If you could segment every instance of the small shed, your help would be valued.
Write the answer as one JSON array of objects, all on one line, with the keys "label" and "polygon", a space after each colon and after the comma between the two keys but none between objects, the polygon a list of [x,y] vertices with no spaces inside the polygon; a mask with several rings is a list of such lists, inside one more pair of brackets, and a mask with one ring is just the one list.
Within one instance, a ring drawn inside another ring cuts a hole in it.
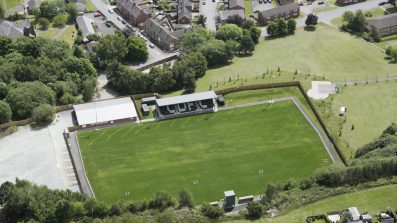
[{"label": "small shed", "polygon": [[341,107],[339,112],[339,116],[343,116],[347,110],[347,108],[345,107]]},{"label": "small shed", "polygon": [[224,197],[225,203],[224,208],[229,208],[234,207],[235,203],[236,195],[235,197],[235,192],[232,190],[228,190],[230,191],[225,191],[224,193]]},{"label": "small shed", "polygon": [[222,95],[217,95],[217,102],[219,106],[224,106],[225,104],[224,96]]},{"label": "small shed", "polygon": [[149,106],[154,105],[155,105],[156,99],[156,97],[152,96],[154,97],[150,97],[142,98],[141,101],[142,105],[145,104]]},{"label": "small shed", "polygon": [[148,104],[142,104],[141,107],[142,113],[144,116],[148,116],[150,111],[147,105]]}]

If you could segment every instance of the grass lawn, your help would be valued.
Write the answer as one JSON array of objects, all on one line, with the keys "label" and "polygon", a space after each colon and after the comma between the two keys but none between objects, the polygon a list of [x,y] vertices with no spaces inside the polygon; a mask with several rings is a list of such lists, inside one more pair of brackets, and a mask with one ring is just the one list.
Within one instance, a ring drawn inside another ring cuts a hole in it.
[{"label": "grass lawn", "polygon": [[299,73],[310,73],[321,77],[324,75],[326,79],[335,81],[338,80],[347,80],[364,79],[368,77],[374,77],[377,75],[397,75],[397,64],[390,64],[384,58],[384,54],[376,47],[363,40],[342,32],[335,28],[324,25],[318,27],[316,31],[311,32],[298,29],[295,34],[288,37],[262,41],[256,46],[255,52],[252,56],[246,57],[235,57],[230,65],[208,70],[206,75],[197,81],[197,90],[208,90],[210,85],[216,82],[222,82],[236,76],[252,78],[262,75],[267,69],[271,70],[275,70],[279,67],[284,71],[288,71],[293,72],[297,69]]},{"label": "grass lawn", "polygon": [[[316,101],[316,105],[326,124],[338,141],[339,145],[343,147],[346,157],[350,157],[357,148],[371,141],[379,136],[383,130],[393,122],[397,122],[397,105],[395,101],[397,97],[397,81],[389,82],[376,83],[365,85],[350,86],[341,88],[341,93],[326,99],[324,103]],[[346,122],[343,124],[343,118],[339,117],[338,113],[341,106],[347,107]],[[342,134],[338,138],[340,125],[342,128]],[[355,130],[351,130],[353,124]]]},{"label": "grass lawn", "polygon": [[97,10],[93,4],[92,5],[91,0],[85,0],[86,6],[86,12],[93,12]]},{"label": "grass lawn", "polygon": [[[365,10],[364,13],[364,14],[369,13],[373,16],[365,17],[368,19],[372,19],[381,16],[385,15],[385,10],[381,7],[377,7],[369,10]],[[333,19],[332,18],[331,23],[334,25],[340,27],[343,23],[342,17],[337,17]]]},{"label": "grass lawn", "polygon": [[386,186],[378,187],[352,193],[341,195],[326,199],[310,204],[289,212],[285,215],[273,218],[265,218],[255,221],[231,221],[231,223],[243,222],[260,223],[265,223],[269,222],[274,223],[283,223],[287,222],[292,223],[298,223],[305,222],[307,216],[315,214],[321,214],[330,211],[344,210],[350,207],[357,207],[360,212],[368,211],[374,218],[376,213],[386,210],[387,207],[391,207],[395,209],[397,206],[397,199],[392,195],[397,193],[397,185],[388,185]]},{"label": "grass lawn", "polygon": [[[10,9],[15,7],[19,5],[19,4],[23,5],[24,3],[24,1],[20,0],[5,0],[7,5],[7,9]],[[3,1],[1,0],[0,3],[0,5],[3,5]]]},{"label": "grass lawn", "polygon": [[38,36],[47,38],[53,40],[59,31],[59,29],[51,29],[43,32],[39,32],[38,35]]},{"label": "grass lawn", "polygon": [[252,7],[251,2],[251,0],[244,0],[245,10],[245,15],[249,16],[250,15],[252,14],[252,10],[251,5]]},{"label": "grass lawn", "polygon": [[63,33],[59,38],[59,41],[63,41],[67,43],[68,45],[72,47],[74,43],[74,41],[77,35],[77,30],[75,26],[73,25],[69,25]]},{"label": "grass lawn", "polygon": [[397,34],[389,36],[387,36],[382,38],[380,43],[378,43],[379,46],[383,48],[386,48],[390,46],[395,47],[397,47]]},{"label": "grass lawn", "polygon": [[[270,181],[277,182],[292,178],[299,179],[310,175],[317,169],[326,165],[321,161],[328,155],[321,141],[291,100],[267,105],[262,105],[230,110],[209,114],[164,121],[102,129],[98,131],[86,131],[78,133],[79,142],[87,174],[97,198],[108,203],[126,199],[142,199],[151,197],[156,191],[165,190],[175,195],[182,188],[188,188],[193,194],[195,201],[199,204],[205,201],[220,200],[223,195],[223,191],[232,189],[240,196],[260,193],[261,187]],[[124,192],[131,192],[131,196],[126,198]],[[263,175],[257,174],[260,169],[265,170]],[[198,180],[198,184],[193,184],[193,180]]]}]

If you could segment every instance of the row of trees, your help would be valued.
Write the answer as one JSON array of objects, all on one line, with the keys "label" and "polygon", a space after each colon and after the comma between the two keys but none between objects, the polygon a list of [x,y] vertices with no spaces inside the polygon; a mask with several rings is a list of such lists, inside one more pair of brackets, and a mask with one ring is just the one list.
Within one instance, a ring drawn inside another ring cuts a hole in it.
[{"label": "row of trees", "polygon": [[197,52],[185,56],[180,60],[175,62],[173,66],[166,64],[161,67],[155,67],[151,69],[149,73],[143,73],[125,66],[119,62],[115,61],[108,65],[106,72],[109,86],[115,89],[122,94],[134,94],[148,92],[157,92],[162,93],[174,90],[184,89],[187,91],[194,91],[195,87],[195,80],[200,77],[204,76],[207,69],[207,62],[204,56],[201,53]]},{"label": "row of trees", "polygon": [[61,26],[69,22],[70,23],[74,22],[78,15],[78,11],[77,7],[74,3],[70,3],[66,4],[65,1],[57,0],[49,0],[45,1],[37,8],[32,9],[32,12],[35,16],[35,23],[39,24],[41,29],[45,30],[48,29],[50,23],[52,22],[54,26]]},{"label": "row of trees", "polygon": [[268,24],[267,29],[267,33],[268,33],[270,37],[284,36],[288,34],[293,34],[296,29],[296,21],[293,19],[288,19],[287,22],[283,19],[280,19],[276,22],[272,22]]},{"label": "row of trees", "polygon": [[[75,192],[59,190],[51,190],[44,186],[38,186],[27,181],[16,179],[16,183],[6,182],[0,186],[0,205],[4,205],[3,214],[7,222],[54,222],[58,223],[74,221],[85,222],[92,222],[94,218],[103,218],[115,216],[128,216],[128,218],[135,216],[146,216],[142,222],[151,221],[155,216],[156,222],[177,222],[168,220],[177,218],[173,210],[178,209],[178,213],[182,212],[182,217],[189,219],[187,222],[206,222],[205,216],[212,218],[217,218],[223,215],[223,210],[219,208],[207,205],[203,205],[200,210],[194,209],[194,202],[191,194],[187,189],[182,189],[178,194],[178,200],[174,199],[168,192],[157,192],[152,199],[145,201],[119,202],[111,205],[89,198],[82,194]],[[112,217],[113,221],[107,222],[122,222],[119,217]]]},{"label": "row of trees", "polygon": [[[2,111],[7,111],[10,106],[14,119],[23,119],[31,116],[34,108],[42,104],[52,105],[50,106],[74,103],[91,100],[95,93],[97,84],[96,80],[97,74],[96,70],[89,59],[85,58],[84,54],[74,55],[73,52],[80,52],[72,49],[64,42],[52,41],[42,38],[29,39],[25,37],[13,40],[5,36],[0,36],[0,78],[0,96]],[[0,123],[8,122],[10,119],[8,111],[3,113]],[[8,106],[4,105],[7,102]]]},{"label": "row of trees", "polygon": [[120,34],[114,35],[108,35],[104,37],[99,39],[98,44],[94,47],[94,51],[91,56],[91,60],[97,68],[102,69],[106,69],[107,65],[111,64],[113,61],[124,62],[137,62],[146,61],[149,57],[147,46],[145,42],[141,37],[131,36],[127,38]]}]

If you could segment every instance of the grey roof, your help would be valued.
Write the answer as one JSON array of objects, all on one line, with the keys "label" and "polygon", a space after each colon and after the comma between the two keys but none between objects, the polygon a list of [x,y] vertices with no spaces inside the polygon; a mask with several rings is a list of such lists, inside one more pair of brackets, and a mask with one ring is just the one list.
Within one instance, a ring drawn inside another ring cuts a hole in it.
[{"label": "grey roof", "polygon": [[5,35],[13,39],[14,39],[25,36],[24,35],[23,32],[23,30],[18,27],[14,26],[16,25],[11,22],[5,21],[0,21],[0,35]]},{"label": "grey roof", "polygon": [[178,7],[178,19],[182,17],[186,17],[190,19],[192,18],[192,4],[191,0],[179,0]]},{"label": "grey roof", "polygon": [[373,19],[369,19],[367,22],[369,26],[373,26],[377,28],[378,29],[389,28],[387,27],[397,26],[397,13],[393,14],[383,16]]},{"label": "grey roof", "polygon": [[149,18],[143,23],[143,27],[146,33],[152,38],[157,40],[157,41],[165,43],[169,43],[173,41],[178,40],[178,37],[174,36],[171,30],[168,29],[164,27],[158,22],[154,19],[153,18]]},{"label": "grey roof", "polygon": [[229,8],[231,8],[235,6],[240,6],[244,8],[245,8],[245,5],[244,0],[229,0]]},{"label": "grey roof", "polygon": [[352,217],[353,222],[354,221],[356,221],[360,220],[360,216],[361,216],[357,208],[358,207],[351,207],[349,208],[348,209],[348,210],[350,213]]},{"label": "grey roof", "polygon": [[30,9],[30,10],[34,8],[39,7],[42,2],[42,0],[28,0],[27,4],[29,9]]},{"label": "grey roof", "polygon": [[151,13],[150,9],[144,6],[145,5],[140,5],[141,3],[141,1],[137,0],[136,1],[132,0],[119,0],[120,5],[122,5],[134,18],[138,17],[141,13],[144,13],[150,15]]},{"label": "grey roof", "polygon": [[149,97],[143,98],[141,99],[142,103],[143,103],[156,100],[157,99],[154,95],[153,97]]},{"label": "grey roof", "polygon": [[185,103],[190,102],[216,98],[216,95],[214,91],[206,91],[208,92],[204,92],[189,94],[178,96],[165,98],[159,99],[156,100],[156,104],[159,106],[175,105],[176,104]]},{"label": "grey roof", "polygon": [[259,12],[263,17],[266,17],[277,16],[287,12],[294,11],[298,9],[299,9],[299,5],[296,3],[290,3],[292,4],[283,5],[278,7],[263,11]]},{"label": "grey roof", "polygon": [[76,19],[77,24],[79,28],[82,32],[82,36],[85,38],[87,35],[91,34],[95,34],[95,31],[92,24],[93,22],[90,18],[83,16],[78,16]]},{"label": "grey roof", "polygon": [[245,18],[245,14],[243,9],[238,9],[236,10],[225,10],[219,11],[219,14],[221,21],[226,21],[229,17],[238,15],[239,16],[242,18]]}]

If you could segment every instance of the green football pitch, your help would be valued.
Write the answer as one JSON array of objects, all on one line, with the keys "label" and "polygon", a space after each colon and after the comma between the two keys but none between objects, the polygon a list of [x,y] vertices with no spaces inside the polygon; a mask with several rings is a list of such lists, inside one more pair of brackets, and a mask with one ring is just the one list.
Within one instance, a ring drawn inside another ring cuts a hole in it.
[{"label": "green football pitch", "polygon": [[129,125],[103,129],[96,131],[86,131],[78,132],[78,138],[86,171],[92,187],[97,198],[107,203],[124,200],[138,200],[151,198],[156,191],[167,191],[176,196],[180,189],[185,188],[191,191],[196,203],[214,201],[223,198],[223,191],[234,190],[237,196],[255,195],[264,191],[264,186],[269,182],[280,182],[291,178],[300,179],[308,176],[320,168],[332,162],[324,163],[323,159],[330,159],[319,137],[292,101],[285,101],[271,104],[259,105],[164,121]]}]

